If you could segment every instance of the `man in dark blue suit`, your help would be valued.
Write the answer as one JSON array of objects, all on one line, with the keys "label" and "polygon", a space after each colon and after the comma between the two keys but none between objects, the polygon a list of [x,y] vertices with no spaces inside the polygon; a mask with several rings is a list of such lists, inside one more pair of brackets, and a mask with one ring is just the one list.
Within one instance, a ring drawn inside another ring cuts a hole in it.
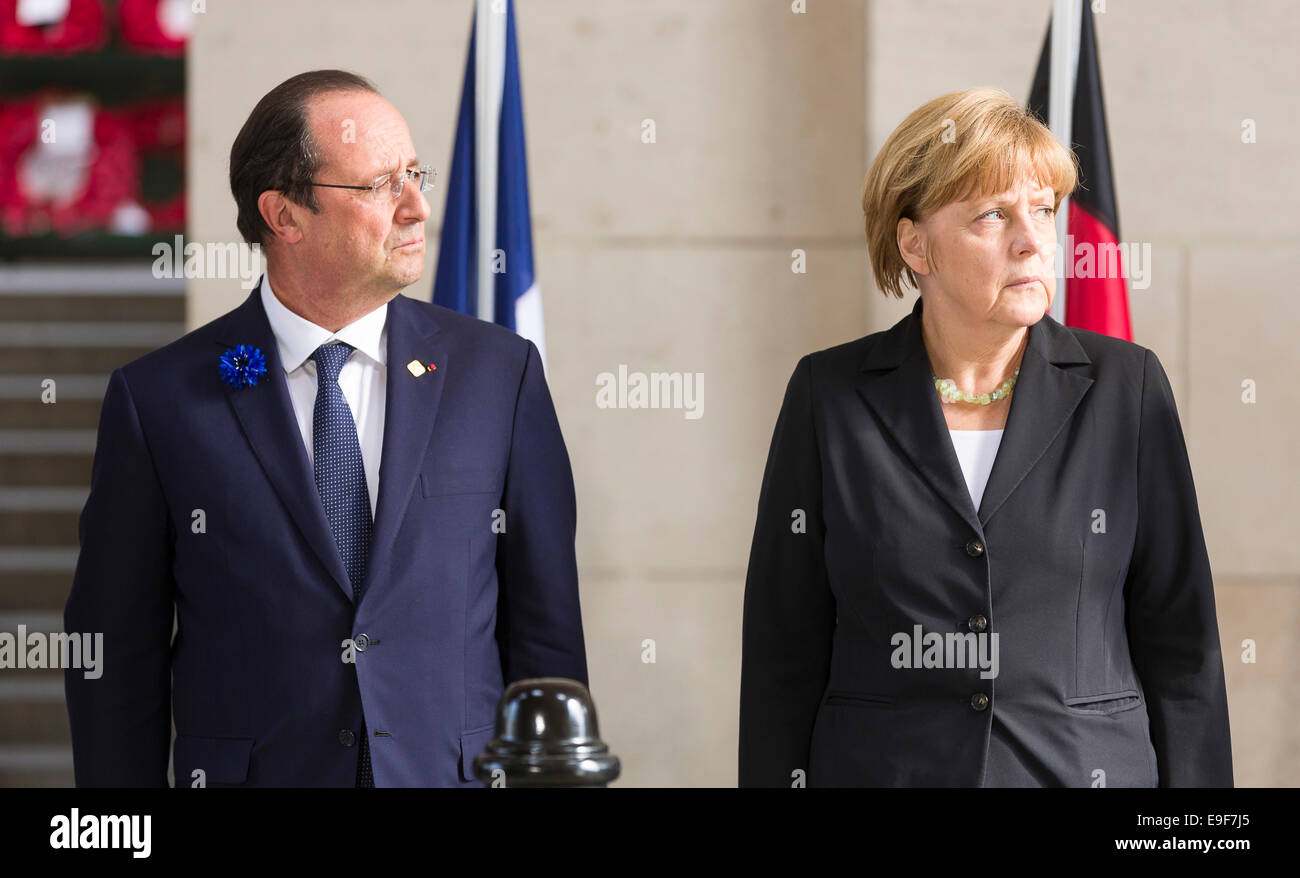
[{"label": "man in dark blue suit", "polygon": [[576,506],[570,464],[535,345],[507,330],[398,293],[422,276],[429,169],[419,164],[403,117],[365,79],[336,70],[294,76],[262,98],[233,144],[229,171],[243,237],[264,247],[268,272],[241,307],[112,373],[104,399],[90,493],[79,524],[81,550],[65,615],[65,630],[104,633],[103,677],[68,671],[66,689],[78,786],[166,785],[173,712],[176,786],[470,786],[472,760],[492,736],[496,705],[506,683],[547,675],[588,682],[574,549]]}]

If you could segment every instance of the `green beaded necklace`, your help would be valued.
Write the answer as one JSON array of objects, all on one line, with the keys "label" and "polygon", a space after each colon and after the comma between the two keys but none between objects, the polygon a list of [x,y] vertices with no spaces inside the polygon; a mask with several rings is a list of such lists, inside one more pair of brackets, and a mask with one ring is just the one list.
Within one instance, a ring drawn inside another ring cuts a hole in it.
[{"label": "green beaded necklace", "polygon": [[1013,375],[1009,377],[996,389],[990,393],[976,395],[963,392],[956,387],[955,382],[951,379],[941,379],[932,372],[932,376],[936,390],[938,390],[944,403],[953,403],[962,402],[986,405],[1009,396],[1016,383],[1020,369],[1016,368]]}]

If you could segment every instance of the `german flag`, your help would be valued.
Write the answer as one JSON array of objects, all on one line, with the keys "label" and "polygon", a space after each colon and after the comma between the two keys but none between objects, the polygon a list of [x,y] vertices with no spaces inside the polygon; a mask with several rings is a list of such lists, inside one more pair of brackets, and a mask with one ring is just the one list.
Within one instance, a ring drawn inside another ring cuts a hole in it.
[{"label": "german flag", "polygon": [[[1080,165],[1081,177],[1078,187],[1068,203],[1068,236],[1064,258],[1071,265],[1063,280],[1065,324],[1132,341],[1126,274],[1122,267],[1123,248],[1118,247],[1120,233],[1092,11],[1088,2],[1081,2],[1081,18],[1076,22],[1078,53],[1072,101],[1070,139]],[[1052,26],[1050,21],[1028,101],[1028,108],[1046,124],[1049,120]]]}]

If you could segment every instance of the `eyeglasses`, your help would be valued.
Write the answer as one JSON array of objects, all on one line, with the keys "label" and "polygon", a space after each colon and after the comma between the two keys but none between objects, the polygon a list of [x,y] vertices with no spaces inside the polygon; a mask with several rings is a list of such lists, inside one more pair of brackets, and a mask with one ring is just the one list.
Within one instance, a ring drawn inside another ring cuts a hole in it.
[{"label": "eyeglasses", "polygon": [[340,188],[358,190],[371,190],[373,199],[381,202],[400,197],[407,179],[417,182],[421,193],[430,190],[436,177],[436,171],[432,166],[426,165],[415,168],[410,168],[396,174],[390,173],[379,176],[370,186],[358,186],[309,182],[307,185],[331,188]]}]

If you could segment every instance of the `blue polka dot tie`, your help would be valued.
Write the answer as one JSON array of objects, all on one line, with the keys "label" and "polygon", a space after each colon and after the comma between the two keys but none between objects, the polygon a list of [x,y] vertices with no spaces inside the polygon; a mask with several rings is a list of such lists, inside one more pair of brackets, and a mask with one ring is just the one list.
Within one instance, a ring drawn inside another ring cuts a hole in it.
[{"label": "blue polka dot tie", "polygon": [[[368,490],[355,420],[337,382],[341,368],[355,349],[344,343],[331,343],[319,346],[312,356],[316,366],[318,387],[313,416],[313,465],[315,482],[352,587],[355,607],[361,599],[371,542],[372,520]],[[374,787],[366,725],[363,716],[358,755],[356,787]]]}]

